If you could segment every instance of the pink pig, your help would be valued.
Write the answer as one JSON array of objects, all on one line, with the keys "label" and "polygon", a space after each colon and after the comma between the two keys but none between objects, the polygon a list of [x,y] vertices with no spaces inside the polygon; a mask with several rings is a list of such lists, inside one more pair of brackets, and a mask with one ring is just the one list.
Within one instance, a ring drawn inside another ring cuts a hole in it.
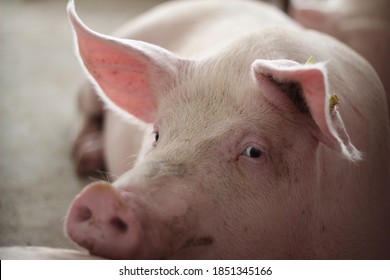
[{"label": "pink pig", "polygon": [[[104,114],[103,134],[79,141],[79,146],[86,142],[96,147],[86,152],[87,158],[105,162],[114,182],[95,182],[86,187],[74,200],[66,219],[66,231],[69,237],[93,254],[109,258],[132,259],[312,259],[390,258],[390,128],[384,89],[375,71],[364,59],[348,47],[326,35],[301,28],[278,10],[262,3],[249,1],[199,1],[169,2],[132,21],[126,28],[130,40],[103,35],[91,30],[80,21],[71,0],[68,10],[82,64],[108,109]],[[92,115],[101,110],[92,93],[85,94],[83,108]],[[305,63],[311,55],[319,63]]]}]

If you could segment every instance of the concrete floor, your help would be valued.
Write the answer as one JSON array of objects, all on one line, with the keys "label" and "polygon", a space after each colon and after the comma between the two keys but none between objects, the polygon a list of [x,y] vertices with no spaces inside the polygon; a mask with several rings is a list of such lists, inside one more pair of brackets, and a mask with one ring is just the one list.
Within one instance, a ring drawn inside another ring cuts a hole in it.
[{"label": "concrete floor", "polygon": [[[66,15],[66,0],[15,0],[11,1],[0,0],[0,246],[23,245],[62,247],[71,248],[75,246],[64,236],[63,229],[64,218],[71,200],[89,180],[81,180],[75,175],[70,155],[71,144],[78,121],[78,115],[76,103],[76,90],[84,76],[74,54],[71,31]],[[76,6],[80,15],[89,26],[100,32],[108,33],[127,20],[161,2],[157,0],[78,0]]]}]

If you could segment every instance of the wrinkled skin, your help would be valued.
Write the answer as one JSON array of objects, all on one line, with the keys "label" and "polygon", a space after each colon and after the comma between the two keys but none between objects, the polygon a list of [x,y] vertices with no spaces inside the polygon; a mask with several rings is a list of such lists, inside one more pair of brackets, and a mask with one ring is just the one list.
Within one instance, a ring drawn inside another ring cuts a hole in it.
[{"label": "wrinkled skin", "polygon": [[386,0],[329,0],[325,1],[317,0],[292,0],[289,6],[289,12],[292,17],[307,28],[315,29],[329,34],[340,40],[348,45],[368,60],[377,72],[384,86],[387,93],[387,100],[390,108],[390,58],[389,54],[390,44],[390,2]]},{"label": "wrinkled skin", "polygon": [[[126,29],[126,34],[134,40],[126,41],[95,33],[82,24],[76,15],[72,3],[68,9],[82,63],[110,109],[105,111],[101,147],[90,154],[84,153],[84,160],[100,165],[96,152],[101,154],[114,182],[95,182],[85,188],[72,203],[66,222],[66,231],[70,238],[94,254],[108,258],[153,259],[246,259],[389,258],[390,246],[389,202],[390,195],[389,122],[384,89],[376,73],[366,61],[353,51],[330,37],[300,28],[277,10],[256,2],[230,2],[222,9],[212,1],[202,2],[168,3],[133,21]],[[318,61],[330,62],[304,65],[311,54]],[[339,104],[330,104],[332,93],[338,94]],[[99,115],[102,111],[91,108],[88,115]],[[83,100],[96,100],[92,92]],[[80,133],[79,144],[88,133]],[[146,44],[136,40],[142,40],[159,46]]]}]

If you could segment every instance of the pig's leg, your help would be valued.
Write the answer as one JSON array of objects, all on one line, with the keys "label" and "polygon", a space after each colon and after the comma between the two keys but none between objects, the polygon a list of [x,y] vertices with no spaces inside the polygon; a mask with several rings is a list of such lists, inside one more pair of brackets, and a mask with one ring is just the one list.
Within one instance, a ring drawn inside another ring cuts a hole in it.
[{"label": "pig's leg", "polygon": [[83,118],[82,126],[77,135],[73,144],[73,149],[72,154],[75,164],[76,173],[80,176],[85,176],[102,177],[102,179],[114,180],[126,171],[132,168],[135,161],[136,161],[146,132],[150,134],[153,128],[142,122],[133,120],[125,120],[115,113],[110,110],[104,110],[102,102],[92,85],[86,80],[79,90],[78,102]]},{"label": "pig's leg", "polygon": [[105,171],[105,168],[103,152],[103,104],[97,95],[91,84],[87,81],[85,81],[79,91],[78,101],[80,110],[83,116],[83,123],[81,128],[79,131],[73,144],[72,154],[75,164],[76,173],[80,176],[85,176],[96,175],[100,171]]}]

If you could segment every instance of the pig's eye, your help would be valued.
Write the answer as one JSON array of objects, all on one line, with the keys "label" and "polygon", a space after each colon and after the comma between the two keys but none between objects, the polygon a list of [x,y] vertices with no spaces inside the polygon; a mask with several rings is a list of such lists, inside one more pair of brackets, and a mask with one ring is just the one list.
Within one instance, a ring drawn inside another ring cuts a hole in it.
[{"label": "pig's eye", "polygon": [[251,158],[259,158],[263,155],[263,151],[262,150],[258,148],[253,146],[248,146],[243,153],[243,155],[244,155]]},{"label": "pig's eye", "polygon": [[158,142],[160,137],[159,132],[156,128],[155,128],[153,132],[154,136],[154,141],[152,145],[154,147],[158,146],[157,145],[157,141]]},{"label": "pig's eye", "polygon": [[157,130],[155,133],[155,142],[158,142],[159,138],[159,133]]}]

